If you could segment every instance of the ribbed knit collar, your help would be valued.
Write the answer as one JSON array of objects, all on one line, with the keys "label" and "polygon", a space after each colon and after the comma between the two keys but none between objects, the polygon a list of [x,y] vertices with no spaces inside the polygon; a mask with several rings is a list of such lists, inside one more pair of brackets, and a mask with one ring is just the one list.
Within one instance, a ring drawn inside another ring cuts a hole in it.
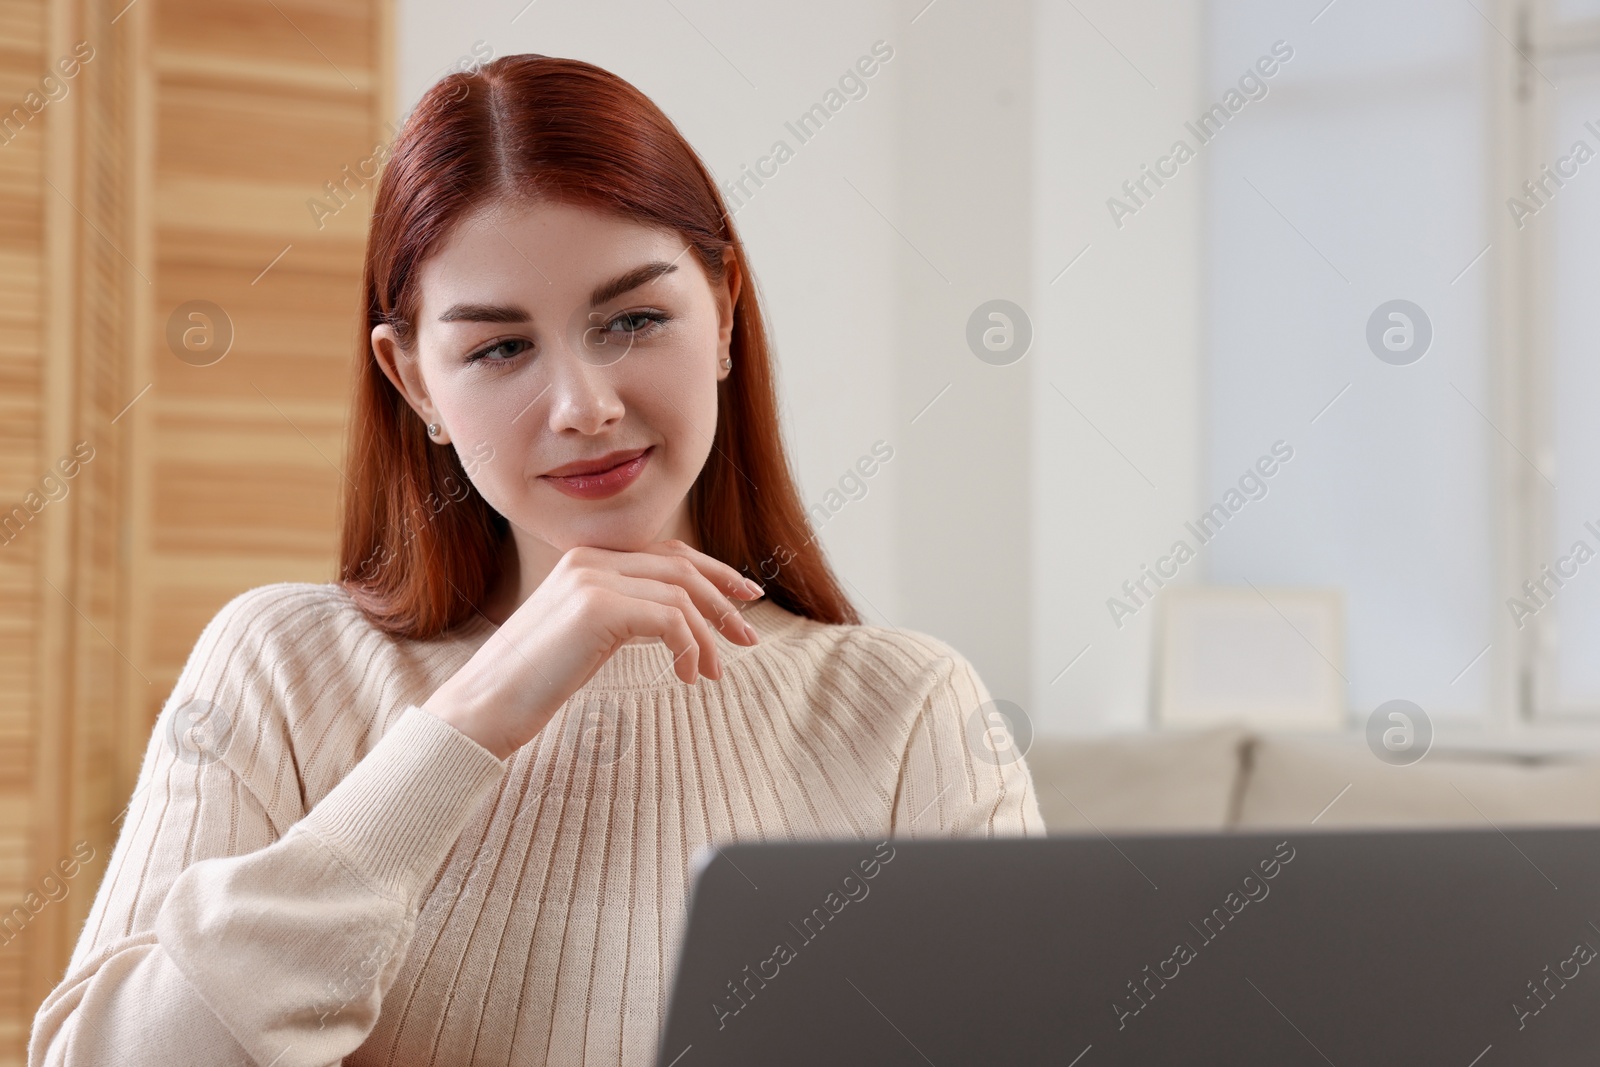
[{"label": "ribbed knit collar", "polygon": [[[665,642],[655,639],[646,642],[626,643],[620,646],[585,686],[591,689],[664,689],[684,685],[672,669],[672,654]],[[758,634],[760,640],[754,647],[736,643],[712,628],[725,678],[732,665],[746,656],[761,652],[768,642],[793,628],[804,624],[806,620],[764,599],[742,605],[741,616]],[[481,615],[475,615],[456,629],[454,637],[475,651],[500,627]]]}]

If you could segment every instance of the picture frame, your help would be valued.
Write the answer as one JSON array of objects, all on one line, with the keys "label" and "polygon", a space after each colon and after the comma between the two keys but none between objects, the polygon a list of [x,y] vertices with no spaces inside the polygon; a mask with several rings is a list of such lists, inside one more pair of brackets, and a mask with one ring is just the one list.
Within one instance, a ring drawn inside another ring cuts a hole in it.
[{"label": "picture frame", "polygon": [[1156,726],[1198,728],[1229,723],[1255,728],[1322,731],[1343,729],[1347,721],[1343,593],[1338,588],[1183,585],[1164,591],[1155,654]]}]

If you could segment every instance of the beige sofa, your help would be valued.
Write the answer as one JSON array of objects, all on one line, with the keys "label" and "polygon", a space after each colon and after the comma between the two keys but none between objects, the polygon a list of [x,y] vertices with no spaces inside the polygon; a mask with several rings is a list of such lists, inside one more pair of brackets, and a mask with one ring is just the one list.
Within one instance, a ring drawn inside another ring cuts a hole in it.
[{"label": "beige sofa", "polygon": [[1196,732],[1160,732],[1081,738],[1037,737],[1026,757],[1039,793],[1041,808],[1049,833],[1131,832],[1299,827],[1503,826],[1510,824],[1600,824],[1600,754],[1525,756],[1482,750],[1435,748],[1414,765],[1394,766],[1377,759],[1361,737],[1265,734],[1238,727]]}]

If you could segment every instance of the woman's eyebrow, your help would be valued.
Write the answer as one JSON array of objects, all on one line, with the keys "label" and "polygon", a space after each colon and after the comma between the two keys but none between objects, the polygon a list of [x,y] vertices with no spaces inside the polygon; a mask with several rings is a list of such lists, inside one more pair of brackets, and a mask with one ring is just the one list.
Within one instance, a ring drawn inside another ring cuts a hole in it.
[{"label": "woman's eyebrow", "polygon": [[[596,307],[666,274],[677,271],[677,264],[657,260],[634,268],[596,288],[590,298],[590,307]],[[500,323],[524,323],[532,320],[530,314],[520,306],[471,303],[458,303],[445,310],[439,317],[440,322],[466,321]]]},{"label": "woman's eyebrow", "polygon": [[530,321],[531,317],[526,310],[514,305],[496,305],[472,303],[458,303],[445,310],[440,316],[438,321],[443,322],[463,321],[501,323],[524,323]]},{"label": "woman's eyebrow", "polygon": [[676,261],[670,263],[656,260],[632,269],[595,289],[590,298],[590,307],[596,307],[611,300],[660,276],[677,270]]}]

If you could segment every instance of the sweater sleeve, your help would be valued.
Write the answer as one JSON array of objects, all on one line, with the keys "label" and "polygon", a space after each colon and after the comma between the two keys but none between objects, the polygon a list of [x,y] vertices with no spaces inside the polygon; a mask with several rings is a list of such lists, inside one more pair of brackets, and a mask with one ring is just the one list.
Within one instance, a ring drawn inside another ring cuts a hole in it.
[{"label": "sweater sleeve", "polygon": [[[38,1010],[29,1042],[28,1067],[271,1064],[275,1067],[331,1067],[360,1046],[376,1024],[382,998],[395,980],[413,934],[421,897],[475,810],[493,790],[505,764],[461,732],[412,704],[310,811],[298,771],[308,756],[293,734],[295,695],[315,689],[304,661],[339,654],[338,644],[314,646],[304,604],[243,593],[206,627],[155,726],[131,803],[66,973]],[[374,721],[377,709],[349,709]]]},{"label": "sweater sleeve", "polygon": [[904,751],[892,818],[892,835],[906,837],[953,837],[1044,836],[1045,830],[1031,776],[1021,750],[1027,739],[1014,736],[1003,716],[995,718],[990,693],[971,664],[947,645],[935,642],[941,653],[933,662],[934,681],[921,704]]}]

